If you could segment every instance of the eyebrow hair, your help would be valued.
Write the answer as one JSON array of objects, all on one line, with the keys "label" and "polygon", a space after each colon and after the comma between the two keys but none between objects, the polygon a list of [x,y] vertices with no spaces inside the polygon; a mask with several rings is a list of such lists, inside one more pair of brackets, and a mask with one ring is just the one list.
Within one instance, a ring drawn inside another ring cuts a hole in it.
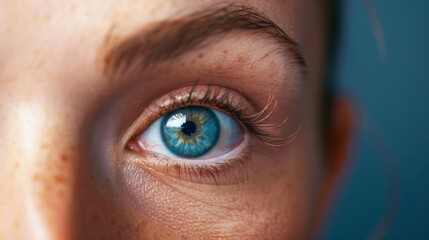
[{"label": "eyebrow hair", "polygon": [[205,46],[213,37],[233,32],[238,30],[264,34],[282,45],[284,52],[292,57],[293,63],[297,64],[305,70],[306,64],[299,44],[295,41],[267,16],[264,14],[256,11],[252,8],[240,5],[233,4],[210,10],[205,9],[174,20],[167,20],[157,23],[151,25],[113,46],[104,58],[104,64],[103,73],[108,76],[124,73],[129,67],[145,68],[152,64],[169,59],[174,59],[188,52]]}]

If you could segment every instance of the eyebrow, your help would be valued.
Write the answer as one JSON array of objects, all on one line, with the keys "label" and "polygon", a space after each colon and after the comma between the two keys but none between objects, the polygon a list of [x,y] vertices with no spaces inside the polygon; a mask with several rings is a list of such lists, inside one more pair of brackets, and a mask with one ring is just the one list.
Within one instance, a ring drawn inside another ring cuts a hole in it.
[{"label": "eyebrow", "polygon": [[190,51],[206,46],[216,36],[225,35],[234,31],[245,31],[268,36],[282,46],[281,49],[286,54],[292,57],[293,62],[299,66],[305,71],[306,64],[299,44],[287,34],[265,14],[258,12],[252,8],[240,5],[231,4],[226,6],[209,10],[205,9],[174,20],[167,20],[153,24],[140,30],[111,47],[104,58],[103,73],[108,76],[120,74],[131,68],[145,69],[150,65],[163,61],[176,58]]}]

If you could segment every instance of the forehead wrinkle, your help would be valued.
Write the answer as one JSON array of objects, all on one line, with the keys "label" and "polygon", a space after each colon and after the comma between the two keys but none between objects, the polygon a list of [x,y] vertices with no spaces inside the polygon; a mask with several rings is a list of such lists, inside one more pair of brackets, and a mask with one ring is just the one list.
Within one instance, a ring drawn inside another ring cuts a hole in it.
[{"label": "forehead wrinkle", "polygon": [[217,8],[204,9],[180,18],[172,20],[166,20],[145,26],[134,34],[123,40],[113,41],[112,34],[115,27],[114,24],[106,35],[102,49],[108,50],[102,57],[101,61],[102,67],[102,73],[109,78],[114,78],[128,70],[142,70],[152,64],[169,59],[174,59],[190,51],[207,46],[207,45],[216,41],[215,37],[236,31],[245,31],[251,33],[270,37],[275,40],[284,51],[284,53],[292,57],[294,63],[295,63],[304,69],[306,64],[302,54],[300,46],[279,27],[265,15],[245,6],[231,4]]}]

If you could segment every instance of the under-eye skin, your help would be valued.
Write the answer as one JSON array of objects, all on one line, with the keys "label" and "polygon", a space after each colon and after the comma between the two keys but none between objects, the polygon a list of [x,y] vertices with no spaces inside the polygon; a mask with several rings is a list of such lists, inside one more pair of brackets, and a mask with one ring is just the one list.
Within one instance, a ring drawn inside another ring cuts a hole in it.
[{"label": "under-eye skin", "polygon": [[141,113],[142,119],[138,119],[134,128],[135,133],[128,143],[126,148],[134,155],[132,162],[143,168],[149,168],[178,179],[207,184],[222,184],[222,178],[230,172],[234,172],[237,177],[247,168],[247,164],[251,161],[254,149],[248,146],[259,142],[267,145],[272,145],[280,139],[270,135],[270,129],[263,126],[271,126],[264,122],[269,118],[265,115],[270,114],[269,106],[259,110],[245,97],[236,91],[224,87],[209,85],[195,85],[173,90],[154,101]]}]

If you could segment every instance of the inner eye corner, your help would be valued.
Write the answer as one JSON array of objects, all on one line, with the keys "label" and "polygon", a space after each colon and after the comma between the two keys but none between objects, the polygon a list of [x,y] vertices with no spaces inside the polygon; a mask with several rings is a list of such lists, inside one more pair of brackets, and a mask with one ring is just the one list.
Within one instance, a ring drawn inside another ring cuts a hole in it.
[{"label": "inner eye corner", "polygon": [[124,145],[123,149],[127,151],[132,151],[138,153],[143,153],[142,148],[139,144],[137,139],[136,141],[136,137],[133,136],[126,140]]}]

